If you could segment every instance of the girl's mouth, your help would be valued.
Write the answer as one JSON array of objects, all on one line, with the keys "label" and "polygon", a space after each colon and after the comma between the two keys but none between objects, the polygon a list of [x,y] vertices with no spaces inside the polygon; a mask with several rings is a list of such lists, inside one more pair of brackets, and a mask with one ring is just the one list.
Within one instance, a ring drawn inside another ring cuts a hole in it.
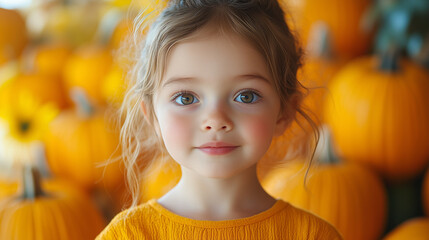
[{"label": "girl's mouth", "polygon": [[207,154],[212,155],[222,155],[227,154],[233,151],[239,147],[235,145],[222,142],[212,142],[204,144],[196,148]]}]

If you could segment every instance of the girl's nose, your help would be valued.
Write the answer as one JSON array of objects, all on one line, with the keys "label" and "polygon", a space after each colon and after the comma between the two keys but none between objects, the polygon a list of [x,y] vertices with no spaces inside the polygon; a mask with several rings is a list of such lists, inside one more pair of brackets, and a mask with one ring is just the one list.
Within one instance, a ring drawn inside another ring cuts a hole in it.
[{"label": "girl's nose", "polygon": [[201,126],[201,130],[204,131],[223,131],[228,132],[232,130],[233,126],[232,122],[229,117],[225,113],[220,110],[222,109],[216,109],[212,111],[211,111],[204,120]]}]

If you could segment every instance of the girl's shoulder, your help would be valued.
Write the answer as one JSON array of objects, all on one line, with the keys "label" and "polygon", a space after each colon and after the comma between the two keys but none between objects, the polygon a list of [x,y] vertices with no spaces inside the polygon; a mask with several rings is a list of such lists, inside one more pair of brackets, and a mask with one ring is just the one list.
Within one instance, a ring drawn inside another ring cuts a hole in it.
[{"label": "girl's shoulder", "polygon": [[293,206],[286,202],[279,200],[269,209],[263,212],[253,216],[240,219],[220,221],[210,221],[190,219],[175,214],[166,209],[154,200],[151,200],[146,203],[140,205],[134,208],[123,211],[115,217],[96,239],[194,239],[198,234],[198,239],[207,239],[199,237],[203,235],[211,236],[210,239],[221,239],[226,236],[230,239],[243,239],[239,236],[251,236],[252,239],[258,239],[258,236],[264,236],[270,239],[342,239],[339,233],[332,225],[311,213]]},{"label": "girl's shoulder", "polygon": [[114,217],[103,231],[97,236],[96,240],[103,239],[144,239],[145,231],[148,225],[155,224],[159,217],[156,212],[151,206],[151,202],[156,200],[151,200],[145,203],[144,203],[132,208],[127,209],[121,212]]},{"label": "girl's shoulder", "polygon": [[[280,214],[279,218],[285,221],[294,226],[296,233],[300,233],[302,235],[302,239],[343,239],[341,235],[335,227],[331,224],[325,220],[318,216],[308,211],[294,206],[288,203],[285,203],[289,205],[288,209]],[[323,238],[320,237],[323,236]]]}]

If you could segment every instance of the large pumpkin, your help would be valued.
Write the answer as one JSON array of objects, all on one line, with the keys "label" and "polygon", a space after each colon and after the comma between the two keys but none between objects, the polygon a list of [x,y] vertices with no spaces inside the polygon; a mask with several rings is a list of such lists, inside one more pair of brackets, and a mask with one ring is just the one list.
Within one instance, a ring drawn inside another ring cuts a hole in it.
[{"label": "large pumpkin", "polygon": [[0,239],[8,239],[12,240],[27,239],[41,240],[72,239],[94,239],[106,224],[96,208],[88,197],[70,185],[60,182],[50,186],[46,186],[46,190],[42,189],[37,176],[32,170],[27,170],[24,176],[24,180],[23,191],[21,195],[13,195],[0,200]]},{"label": "large pumpkin", "polygon": [[429,236],[429,218],[425,217],[421,217],[419,218],[415,218],[408,220],[400,225],[389,233],[382,239],[386,240],[411,240],[409,239],[416,240],[427,240]]},{"label": "large pumpkin", "polygon": [[91,189],[97,185],[104,185],[108,188],[114,188],[119,184],[123,178],[120,162],[121,160],[105,165],[109,159],[114,159],[120,155],[120,149],[118,149],[119,138],[119,134],[114,125],[110,120],[106,111],[101,108],[96,108],[90,105],[82,93],[76,94],[77,108],[61,112],[51,123],[47,131],[45,140],[46,146],[46,153],[49,166],[54,174],[58,176],[62,176],[72,180],[87,189]]},{"label": "large pumpkin", "polygon": [[371,45],[372,33],[366,31],[361,28],[361,21],[364,14],[372,2],[371,0],[362,0],[358,1],[352,0],[330,0],[326,1],[310,0],[284,0],[286,4],[291,6],[291,14],[293,18],[295,26],[305,45],[307,43],[311,29],[317,24],[321,22],[327,26],[332,36],[333,48],[334,54],[342,58],[350,59],[367,53]]},{"label": "large pumpkin", "polygon": [[10,60],[18,58],[27,44],[29,39],[25,22],[25,20],[22,16],[18,11],[0,8],[0,65]]},{"label": "large pumpkin", "polygon": [[382,182],[377,175],[368,169],[360,165],[351,163],[337,163],[337,164],[325,162],[320,164],[314,163],[307,175],[307,164],[300,160],[294,160],[280,167],[272,169],[265,177],[261,179],[261,183],[268,193],[276,198],[280,198],[296,206],[312,212],[323,218],[335,226],[341,233],[345,239],[367,240],[378,239],[382,234],[387,218],[387,199],[384,187]]},{"label": "large pumpkin", "polygon": [[345,66],[336,76],[329,85],[330,95],[326,100],[325,120],[332,130],[333,138],[338,153],[344,160],[364,163],[373,167],[389,179],[396,180],[411,178],[421,173],[428,163],[429,159],[429,93],[429,76],[426,71],[410,61],[402,59],[396,64],[385,64],[389,58],[379,58],[374,56],[359,58]]}]

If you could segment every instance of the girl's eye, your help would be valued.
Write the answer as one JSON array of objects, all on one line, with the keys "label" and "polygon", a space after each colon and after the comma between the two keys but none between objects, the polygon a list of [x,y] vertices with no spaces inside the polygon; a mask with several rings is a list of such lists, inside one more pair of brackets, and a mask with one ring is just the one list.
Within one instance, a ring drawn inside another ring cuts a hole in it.
[{"label": "girl's eye", "polygon": [[176,96],[174,100],[177,104],[182,105],[188,105],[199,102],[198,101],[197,98],[193,95],[189,93],[182,93],[177,96]]},{"label": "girl's eye", "polygon": [[243,91],[245,92],[241,92],[234,100],[238,102],[245,103],[254,103],[259,100],[260,96],[256,93],[252,91]]}]

